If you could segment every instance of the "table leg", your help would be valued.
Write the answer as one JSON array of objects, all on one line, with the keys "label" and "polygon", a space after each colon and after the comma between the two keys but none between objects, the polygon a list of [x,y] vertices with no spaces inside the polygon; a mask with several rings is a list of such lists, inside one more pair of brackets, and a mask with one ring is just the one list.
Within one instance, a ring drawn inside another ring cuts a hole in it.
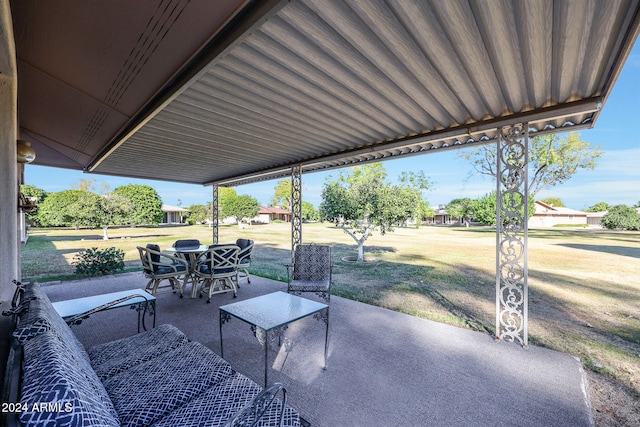
[{"label": "table leg", "polygon": [[325,339],[324,360],[324,369],[326,370],[327,366],[328,346],[328,342],[329,322],[329,307],[327,307],[326,310],[326,318],[325,325],[326,323]]},{"label": "table leg", "polygon": [[219,325],[220,341],[221,357],[224,358],[223,341],[222,329],[222,325],[227,322],[231,320],[231,315],[228,313],[221,310],[219,312]]},{"label": "table leg", "polygon": [[265,340],[263,345],[264,349],[264,386],[266,389],[268,382],[268,351],[269,335],[269,331],[265,331]]},{"label": "table leg", "polygon": [[[151,327],[155,328],[156,324],[156,302],[157,301],[153,300],[151,301],[147,301],[143,303],[144,305],[144,309],[142,315],[142,324],[143,330],[147,330],[146,328],[145,319],[147,312],[153,315],[153,326]],[[138,324],[138,332],[140,332],[140,329]],[[140,311],[139,313],[139,318],[140,316]]]},{"label": "table leg", "polygon": [[324,359],[324,366],[323,370],[327,368],[328,348],[328,342],[329,320],[329,305],[326,308],[319,312],[314,315],[314,318],[321,321],[325,323],[326,330],[325,331],[325,338]]}]

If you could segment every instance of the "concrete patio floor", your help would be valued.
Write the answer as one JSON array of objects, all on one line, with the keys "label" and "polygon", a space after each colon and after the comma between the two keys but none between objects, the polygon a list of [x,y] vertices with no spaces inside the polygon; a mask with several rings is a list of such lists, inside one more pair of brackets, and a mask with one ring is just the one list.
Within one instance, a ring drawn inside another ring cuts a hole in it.
[{"label": "concrete patio floor", "polygon": [[[281,381],[289,392],[289,404],[314,426],[563,426],[593,426],[584,372],[579,361],[570,355],[532,346],[525,350],[516,344],[495,341],[491,336],[426,320],[333,296],[330,307],[328,368],[323,370],[324,323],[310,317],[292,324],[285,333],[293,344],[287,349],[274,346],[269,352],[269,382]],[[215,295],[209,305],[202,299],[181,298],[171,293],[157,295],[157,324],[170,323],[216,352],[220,353],[218,306],[272,292],[287,290],[284,283],[252,276],[250,285],[243,281],[236,300],[231,294]],[[225,357],[234,368],[262,384],[264,364],[261,348],[247,324],[235,318],[223,326]],[[136,311],[123,308],[97,314],[72,328],[86,347],[136,333]],[[42,285],[52,301],[135,288],[144,288],[146,281],[140,272],[91,279]],[[187,369],[190,361],[184,360]]]}]

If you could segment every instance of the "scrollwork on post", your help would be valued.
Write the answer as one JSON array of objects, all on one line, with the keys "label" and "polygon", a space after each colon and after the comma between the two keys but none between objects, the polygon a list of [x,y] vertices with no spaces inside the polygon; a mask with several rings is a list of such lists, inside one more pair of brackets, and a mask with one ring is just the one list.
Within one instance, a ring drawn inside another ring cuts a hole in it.
[{"label": "scrollwork on post", "polygon": [[496,274],[496,338],[508,341],[518,341],[524,346],[528,346],[528,312],[527,230],[528,210],[528,181],[527,176],[528,154],[528,123],[500,128],[497,146],[496,239],[497,237],[496,254],[497,265]]},{"label": "scrollwork on post", "polygon": [[214,184],[212,191],[212,212],[213,218],[212,216],[213,238],[213,244],[218,244],[219,236],[219,213],[218,190],[219,188],[217,184]]},{"label": "scrollwork on post", "polygon": [[302,165],[298,165],[291,168],[291,252],[293,257],[293,249],[300,243],[302,243]]},{"label": "scrollwork on post", "polygon": [[292,216],[291,220],[292,226],[292,265],[293,263],[293,251],[297,244],[302,242],[302,165],[292,166],[291,183],[291,204]]}]

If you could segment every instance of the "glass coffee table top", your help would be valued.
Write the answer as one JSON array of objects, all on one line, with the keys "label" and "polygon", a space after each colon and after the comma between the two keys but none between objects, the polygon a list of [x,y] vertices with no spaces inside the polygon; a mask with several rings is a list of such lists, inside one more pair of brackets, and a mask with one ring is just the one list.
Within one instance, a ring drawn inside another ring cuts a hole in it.
[{"label": "glass coffee table top", "polygon": [[282,326],[320,311],[327,308],[327,305],[280,291],[231,304],[221,306],[220,310],[259,328],[268,331]]}]

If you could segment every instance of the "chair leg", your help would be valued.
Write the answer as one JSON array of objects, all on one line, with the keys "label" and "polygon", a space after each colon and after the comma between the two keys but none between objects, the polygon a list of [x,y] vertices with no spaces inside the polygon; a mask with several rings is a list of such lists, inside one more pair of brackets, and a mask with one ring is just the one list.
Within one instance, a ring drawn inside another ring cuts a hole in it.
[{"label": "chair leg", "polygon": [[153,288],[152,284],[154,281],[154,279],[150,279],[147,283],[145,287],[145,291],[147,291],[153,295]]}]

